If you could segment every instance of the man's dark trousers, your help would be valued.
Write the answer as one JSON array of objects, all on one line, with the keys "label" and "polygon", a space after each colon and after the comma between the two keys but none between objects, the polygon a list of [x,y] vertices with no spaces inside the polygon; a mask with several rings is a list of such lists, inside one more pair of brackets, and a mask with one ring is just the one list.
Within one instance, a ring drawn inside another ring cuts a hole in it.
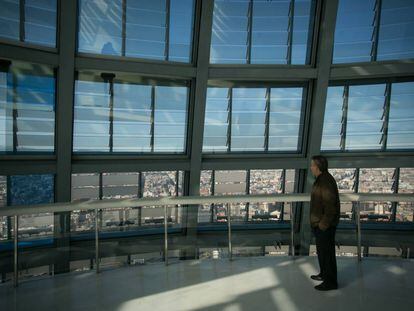
[{"label": "man's dark trousers", "polygon": [[332,226],[324,231],[317,227],[312,229],[315,236],[316,243],[316,247],[320,269],[321,275],[325,283],[330,284],[337,284],[337,270],[335,250],[335,238],[336,226]]}]

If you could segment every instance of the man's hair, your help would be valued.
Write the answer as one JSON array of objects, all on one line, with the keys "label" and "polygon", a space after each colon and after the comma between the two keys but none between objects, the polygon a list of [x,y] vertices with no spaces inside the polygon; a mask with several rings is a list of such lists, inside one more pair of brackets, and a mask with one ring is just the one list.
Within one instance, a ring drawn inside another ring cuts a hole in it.
[{"label": "man's hair", "polygon": [[326,172],[328,169],[328,161],[325,156],[320,155],[316,155],[312,157],[312,159],[321,172]]}]

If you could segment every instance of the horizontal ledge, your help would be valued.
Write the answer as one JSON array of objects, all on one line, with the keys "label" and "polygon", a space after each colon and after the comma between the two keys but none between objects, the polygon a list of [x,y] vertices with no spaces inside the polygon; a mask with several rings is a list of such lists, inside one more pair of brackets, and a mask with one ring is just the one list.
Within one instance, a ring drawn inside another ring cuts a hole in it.
[{"label": "horizontal ledge", "polygon": [[20,46],[10,44],[0,43],[0,58],[4,59],[29,62],[30,63],[36,63],[48,65],[55,67],[57,67],[59,63],[59,55],[52,49],[44,49],[32,47]]},{"label": "horizontal ledge", "polygon": [[[142,206],[165,206],[190,205],[236,203],[243,203],[252,202],[256,203],[271,202],[310,202],[310,194],[306,193],[301,194],[246,195],[224,196],[204,196],[169,197],[149,198],[125,199],[114,199],[92,200],[73,202],[56,203],[29,205],[11,206],[4,207],[0,209],[0,216],[8,216],[30,214],[66,212],[77,210],[83,210],[127,208],[134,208]],[[352,193],[348,194],[340,194],[340,199],[344,201],[357,202],[388,201],[397,202],[414,202],[414,194],[357,194]]]},{"label": "horizontal ledge", "polygon": [[341,80],[358,79],[381,78],[388,78],[410,76],[414,76],[414,59],[412,60],[389,61],[383,62],[361,63],[362,64],[353,63],[355,64],[350,64],[332,65],[331,70],[330,76],[330,80]]},{"label": "horizontal ledge", "polygon": [[261,66],[253,65],[228,65],[224,66],[209,66],[209,79],[223,79],[234,80],[257,81],[305,81],[317,78],[317,69],[307,66],[288,66],[290,65],[283,66],[265,65]]},{"label": "horizontal ledge", "polygon": [[118,59],[80,54],[75,58],[75,66],[76,70],[91,70],[115,72],[122,72],[133,73],[138,75],[155,77],[192,79],[196,76],[196,68],[189,64],[167,63],[143,61],[142,60]]}]

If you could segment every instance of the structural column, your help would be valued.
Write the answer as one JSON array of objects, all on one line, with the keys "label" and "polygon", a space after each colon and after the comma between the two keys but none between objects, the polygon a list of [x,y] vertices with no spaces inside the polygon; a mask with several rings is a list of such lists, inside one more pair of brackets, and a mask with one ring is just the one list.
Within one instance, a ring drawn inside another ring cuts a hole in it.
[{"label": "structural column", "polygon": [[[75,55],[76,41],[77,1],[73,1],[59,0],[59,38],[58,42],[59,58],[57,73],[57,93],[56,116],[56,165],[55,188],[55,202],[65,202],[71,200],[71,165],[72,143],[72,134],[74,87]],[[64,212],[62,213],[55,213],[54,227],[55,241],[55,245],[57,252],[54,269],[55,273],[69,272],[70,236],[70,213]]]},{"label": "structural column", "polygon": [[[312,156],[320,153],[322,137],[324,115],[332,61],[335,27],[338,4],[338,0],[325,0],[323,3],[321,20],[319,32],[318,45],[316,51],[316,59],[317,77],[313,84],[313,92],[310,116],[310,121],[308,134],[307,159],[308,165],[304,189],[305,192],[310,192],[314,179],[309,168]],[[301,217],[300,234],[300,255],[308,255],[311,238],[312,239],[309,221],[309,204],[305,204]]]},{"label": "structural column", "polygon": [[[187,175],[188,185],[188,195],[199,195],[200,183],[200,175],[202,167],[202,152],[205,109],[209,66],[210,50],[210,46],[212,31],[212,24],[214,0],[203,0],[197,2],[199,10],[201,8],[201,19],[198,19],[198,24],[195,29],[199,29],[197,41],[196,63],[197,69],[195,81],[194,92],[192,100],[193,110],[191,124],[190,169]],[[187,236],[186,243],[186,247],[182,254],[181,258],[194,258],[196,254],[195,246],[197,239],[198,205],[187,206],[186,229]]]}]

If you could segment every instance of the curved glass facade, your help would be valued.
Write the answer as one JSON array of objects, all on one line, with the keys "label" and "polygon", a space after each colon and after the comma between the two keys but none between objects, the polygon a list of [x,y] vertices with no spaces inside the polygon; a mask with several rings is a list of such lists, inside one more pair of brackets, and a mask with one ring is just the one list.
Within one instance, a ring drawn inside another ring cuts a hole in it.
[{"label": "curved glass facade", "polygon": [[[309,168],[312,156],[321,153],[328,158],[331,171],[342,193],[414,193],[414,89],[413,2],[406,0],[328,0],[138,0],[19,1],[0,0],[0,190],[0,205],[173,196],[206,196],[293,193],[309,193],[314,179]],[[130,208],[102,211],[87,210],[43,215],[25,217],[19,225],[26,248],[47,248],[51,254],[59,253],[59,261],[42,261],[43,266],[54,265],[56,271],[70,271],[93,266],[90,249],[97,223],[105,250],[103,257],[127,256],[129,263],[142,252],[159,261],[164,221],[164,209],[151,206],[135,206]],[[227,215],[234,223],[235,229],[249,245],[263,249],[289,247],[291,224],[303,238],[295,240],[297,252],[309,254],[307,205],[296,202],[251,202],[197,206],[173,206],[167,210],[167,228],[174,234],[173,245],[183,258],[226,245]],[[413,203],[374,201],[359,205],[355,202],[341,202],[340,244],[355,247],[355,241],[348,236],[353,229],[358,205],[368,246],[384,242],[378,237],[394,229],[398,238],[386,247],[404,246],[405,230],[414,230]],[[0,255],[13,251],[11,217],[0,217]],[[12,263],[0,264],[0,272],[8,273]],[[122,247],[110,243],[122,238]],[[24,258],[22,266],[32,264]],[[37,197],[34,203],[27,197]],[[248,247],[241,242],[237,247]]]}]

